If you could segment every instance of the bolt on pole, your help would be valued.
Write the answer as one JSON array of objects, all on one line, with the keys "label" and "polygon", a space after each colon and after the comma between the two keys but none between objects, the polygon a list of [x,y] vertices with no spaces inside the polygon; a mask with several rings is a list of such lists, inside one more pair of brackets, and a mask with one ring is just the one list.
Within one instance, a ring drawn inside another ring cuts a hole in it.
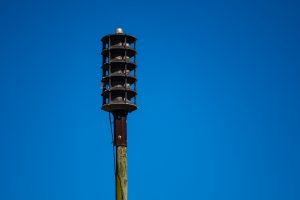
[{"label": "bolt on pole", "polygon": [[128,196],[127,171],[127,114],[137,109],[136,102],[136,80],[137,82],[136,71],[137,66],[136,61],[136,38],[133,36],[125,34],[121,28],[117,28],[114,34],[105,35],[102,39],[102,86],[103,84],[102,93],[103,102],[102,105],[102,110],[113,114],[114,118],[114,139],[113,143],[116,149],[115,162],[116,167],[115,168],[116,200],[127,200]]}]

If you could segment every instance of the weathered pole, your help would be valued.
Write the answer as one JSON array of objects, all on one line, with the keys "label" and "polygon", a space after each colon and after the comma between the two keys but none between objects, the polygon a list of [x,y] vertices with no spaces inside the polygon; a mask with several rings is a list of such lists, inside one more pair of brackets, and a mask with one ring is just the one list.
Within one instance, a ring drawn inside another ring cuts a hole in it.
[{"label": "weathered pole", "polygon": [[127,200],[128,196],[127,195],[128,191],[127,182],[127,124],[126,126],[127,118],[127,113],[123,112],[115,112],[114,115],[114,143],[116,150],[116,157],[115,155],[116,161],[115,160],[116,165],[115,170],[116,170],[115,174],[116,192],[116,200]]},{"label": "weathered pole", "polygon": [[114,139],[113,143],[115,148],[115,176],[116,200],[128,200],[127,160],[127,114],[137,109],[136,102],[136,94],[137,96],[136,87],[136,38],[130,35],[124,34],[122,29],[118,28],[115,34],[106,35],[102,39],[103,46],[102,49],[103,62],[102,68],[103,74],[102,79],[103,89],[102,94],[103,100],[102,109],[113,114],[114,118]]}]

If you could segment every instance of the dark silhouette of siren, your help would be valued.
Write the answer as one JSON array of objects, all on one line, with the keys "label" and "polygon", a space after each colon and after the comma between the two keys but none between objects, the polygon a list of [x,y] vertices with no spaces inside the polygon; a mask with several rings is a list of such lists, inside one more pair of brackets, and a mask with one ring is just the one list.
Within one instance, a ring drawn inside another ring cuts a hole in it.
[{"label": "dark silhouette of siren", "polygon": [[136,66],[137,68],[136,61],[136,38],[130,35],[124,34],[122,29],[117,28],[115,34],[111,34],[107,35],[102,38],[103,47],[102,49],[103,63],[102,68],[103,72],[102,79],[103,89],[102,94],[103,100],[102,109],[108,112],[122,111],[129,112],[133,111],[137,109],[136,102]]}]

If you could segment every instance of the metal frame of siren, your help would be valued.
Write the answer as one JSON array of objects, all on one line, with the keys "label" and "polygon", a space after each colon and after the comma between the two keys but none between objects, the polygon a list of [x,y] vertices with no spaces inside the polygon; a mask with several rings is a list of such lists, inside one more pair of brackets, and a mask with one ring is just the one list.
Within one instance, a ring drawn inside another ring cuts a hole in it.
[{"label": "metal frame of siren", "polygon": [[102,38],[102,55],[103,59],[102,66],[102,70],[103,74],[102,79],[103,88],[102,93],[103,102],[102,106],[102,110],[112,113],[114,117],[114,137],[113,142],[116,149],[115,163],[116,200],[127,200],[128,196],[127,194],[128,190],[127,183],[127,114],[137,109],[136,102],[136,94],[137,96],[136,87],[136,66],[137,68],[136,59],[136,37],[126,34],[124,34],[122,29],[117,28],[116,33],[107,35]]}]

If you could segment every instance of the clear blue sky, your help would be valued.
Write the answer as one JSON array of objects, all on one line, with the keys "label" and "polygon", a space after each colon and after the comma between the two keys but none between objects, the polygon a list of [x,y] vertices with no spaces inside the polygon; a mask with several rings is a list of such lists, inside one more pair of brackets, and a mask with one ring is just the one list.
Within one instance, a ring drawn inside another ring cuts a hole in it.
[{"label": "clear blue sky", "polygon": [[116,27],[121,27],[128,33],[138,37],[138,110],[130,115],[128,120],[129,200],[182,200],[186,199],[207,200],[300,200],[300,27],[300,4],[296,1],[193,1],[189,0],[159,1],[118,1],[24,1],[2,0],[0,6],[0,200],[114,200],[114,181],[112,153],[108,114],[100,110],[101,47],[100,38],[106,34],[112,33]]}]

